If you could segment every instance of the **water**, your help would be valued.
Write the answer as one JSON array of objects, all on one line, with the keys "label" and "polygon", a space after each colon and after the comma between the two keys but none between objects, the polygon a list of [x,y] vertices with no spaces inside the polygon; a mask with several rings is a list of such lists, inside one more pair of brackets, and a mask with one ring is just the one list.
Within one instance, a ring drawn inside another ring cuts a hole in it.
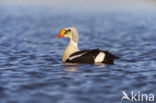
[{"label": "water", "polygon": [[[1,6],[0,11],[0,102],[3,103],[76,103],[121,103],[122,91],[129,93],[132,91],[139,91],[142,93],[152,93],[156,95],[156,47],[156,26],[155,22],[156,17],[156,13],[152,12],[143,13],[135,12],[119,12],[91,13],[79,15],[82,13],[74,14],[65,12],[59,13],[55,12],[53,9],[36,7],[36,8],[31,7]],[[108,50],[112,53],[118,55],[121,59],[116,60],[114,65],[92,65],[88,64],[72,65],[67,65],[61,62],[62,54],[69,40],[65,39],[54,39],[54,36],[56,36],[61,28],[69,27],[70,26],[74,26],[78,29],[80,37],[79,47],[80,49],[97,48]]]}]

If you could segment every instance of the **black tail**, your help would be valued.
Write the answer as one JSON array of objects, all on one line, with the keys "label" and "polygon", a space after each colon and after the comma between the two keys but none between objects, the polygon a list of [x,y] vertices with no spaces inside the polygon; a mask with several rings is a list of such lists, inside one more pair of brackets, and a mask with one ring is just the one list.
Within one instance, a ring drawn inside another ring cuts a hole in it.
[{"label": "black tail", "polygon": [[119,57],[114,55],[107,51],[103,51],[105,54],[105,58],[103,62],[103,63],[110,64],[114,64],[114,59],[119,59]]}]

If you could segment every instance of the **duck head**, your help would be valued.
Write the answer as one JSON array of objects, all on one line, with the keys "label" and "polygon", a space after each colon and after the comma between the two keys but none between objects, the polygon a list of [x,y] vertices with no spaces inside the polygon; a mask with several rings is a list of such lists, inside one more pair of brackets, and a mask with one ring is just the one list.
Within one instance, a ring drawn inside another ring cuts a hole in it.
[{"label": "duck head", "polygon": [[74,27],[70,27],[62,29],[61,28],[59,35],[55,36],[55,38],[60,38],[65,37],[69,38],[75,42],[78,42],[79,40],[79,36],[76,28]]}]

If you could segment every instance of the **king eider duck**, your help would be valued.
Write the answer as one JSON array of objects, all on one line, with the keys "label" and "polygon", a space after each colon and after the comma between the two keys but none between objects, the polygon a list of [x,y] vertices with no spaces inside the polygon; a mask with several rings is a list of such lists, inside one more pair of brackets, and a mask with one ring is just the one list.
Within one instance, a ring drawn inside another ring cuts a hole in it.
[{"label": "king eider duck", "polygon": [[62,60],[62,62],[69,63],[81,63],[94,64],[98,63],[113,64],[114,59],[117,59],[118,57],[113,55],[107,51],[103,50],[95,49],[91,50],[87,49],[89,50],[82,50],[80,51],[78,47],[79,37],[77,29],[74,27],[68,27],[70,28],[61,29],[59,35],[58,35],[54,38],[57,38],[66,37],[70,39],[70,43],[69,44],[66,48],[63,55]]}]

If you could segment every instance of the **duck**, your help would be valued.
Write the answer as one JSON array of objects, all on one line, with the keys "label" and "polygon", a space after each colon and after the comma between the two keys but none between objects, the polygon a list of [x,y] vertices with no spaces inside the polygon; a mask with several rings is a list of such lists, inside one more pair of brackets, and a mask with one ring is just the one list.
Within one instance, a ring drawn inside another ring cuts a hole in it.
[{"label": "duck", "polygon": [[59,35],[55,36],[55,38],[69,38],[70,40],[69,44],[68,45],[64,51],[62,58],[62,62],[67,63],[75,63],[92,64],[96,64],[100,63],[105,64],[114,64],[114,60],[119,58],[119,57],[112,54],[106,50],[92,49],[80,50],[78,46],[79,38],[79,34],[76,28],[74,27],[67,27],[69,28],[65,28],[61,29]]}]

